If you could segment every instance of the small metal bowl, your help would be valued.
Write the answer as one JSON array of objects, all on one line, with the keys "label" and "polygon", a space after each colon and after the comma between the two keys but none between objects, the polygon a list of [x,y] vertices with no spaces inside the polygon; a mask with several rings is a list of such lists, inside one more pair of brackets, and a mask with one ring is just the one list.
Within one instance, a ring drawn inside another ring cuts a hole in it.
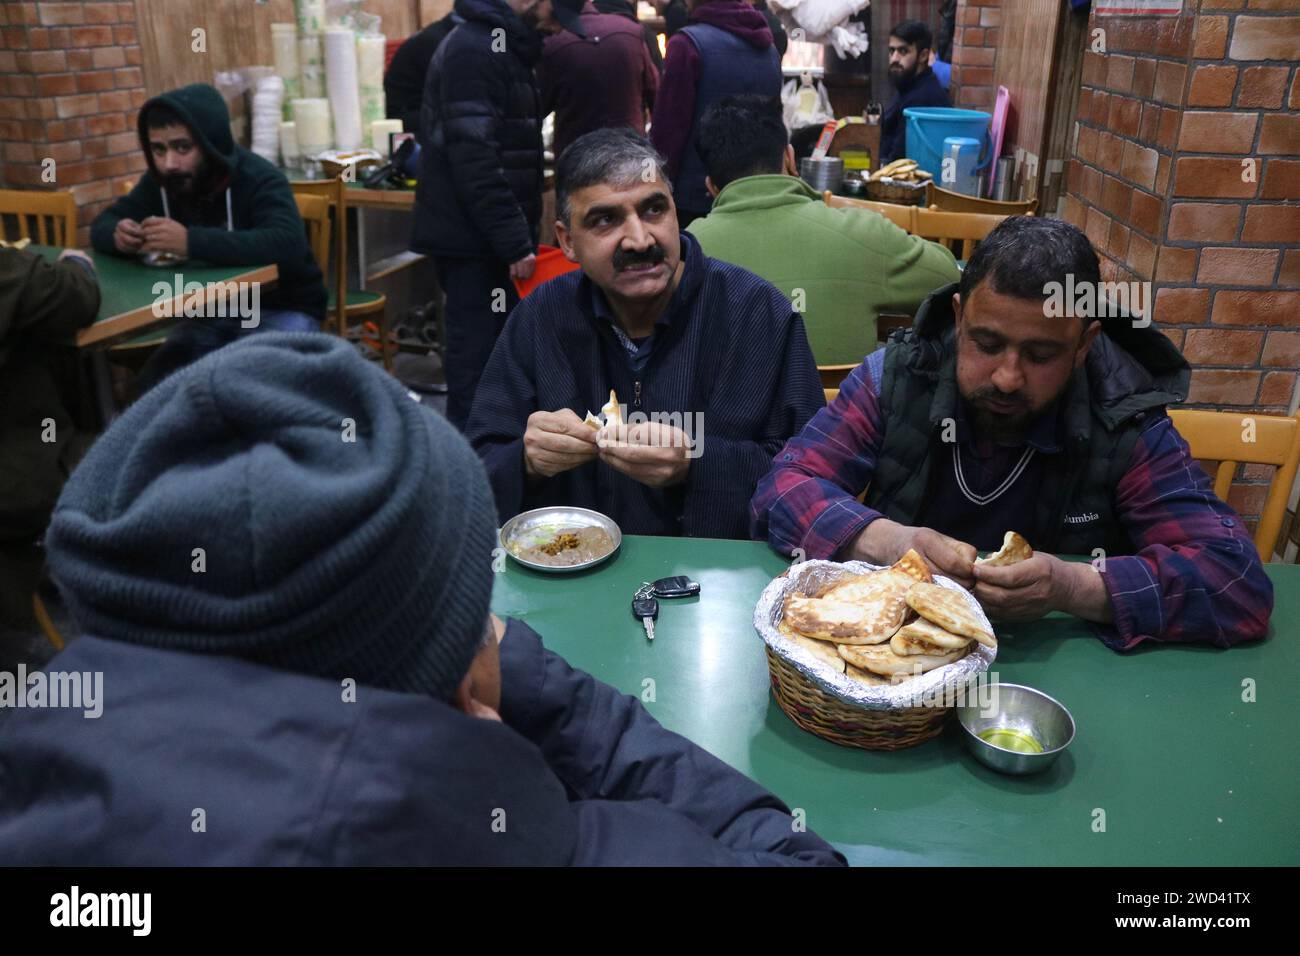
[{"label": "small metal bowl", "polygon": [[[984,709],[978,701],[957,708],[957,717],[965,736],[968,747],[977,759],[998,772],[1020,775],[1037,773],[1047,769],[1072,742],[1076,729],[1072,715],[1064,705],[1041,691],[1022,685],[999,683],[989,686],[990,706]],[[1008,748],[982,739],[978,734],[1001,730],[1030,737],[1042,747],[1042,752],[1025,752]]]},{"label": "small metal bowl", "polygon": [[[543,573],[570,573],[593,567],[607,560],[620,550],[622,537],[620,528],[612,519],[596,511],[579,507],[551,506],[531,510],[512,517],[502,526],[499,536],[500,544],[511,559],[524,566]],[[595,558],[572,565],[556,566],[543,564],[520,557],[516,551],[522,547],[529,547],[528,538],[549,531],[557,526],[564,527],[582,526],[603,528],[614,543],[609,551]]]}]

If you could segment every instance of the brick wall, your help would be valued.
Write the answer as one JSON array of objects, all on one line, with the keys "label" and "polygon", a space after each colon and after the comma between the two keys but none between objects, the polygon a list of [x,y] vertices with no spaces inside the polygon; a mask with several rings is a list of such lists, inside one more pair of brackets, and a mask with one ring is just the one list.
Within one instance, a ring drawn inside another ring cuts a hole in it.
[{"label": "brick wall", "polygon": [[[0,1],[0,153],[0,188],[71,189],[78,203],[78,245],[89,245],[89,223],[114,198],[123,183],[134,182],[146,166],[136,133],[135,116],[145,97],[134,2],[58,0],[51,2],[24,2]],[[46,160],[53,160],[53,182],[48,179]]]},{"label": "brick wall", "polygon": [[[1062,216],[1084,229],[1101,255],[1104,280],[1153,280],[1156,324],[1180,348],[1194,368],[1188,404],[1281,414],[1292,410],[1300,356],[1300,288],[1300,76],[1300,0],[1184,0],[1185,15],[1174,17],[1090,17],[1089,44],[1098,28],[1104,31],[1105,52],[1087,52]],[[1253,526],[1263,502],[1271,468],[1244,466],[1228,499]]]},{"label": "brick wall", "polygon": [[994,69],[1001,22],[1001,0],[960,0],[957,11],[953,51],[953,65],[950,86],[950,97],[955,107],[985,110],[991,113],[996,97],[996,87],[994,83]]}]

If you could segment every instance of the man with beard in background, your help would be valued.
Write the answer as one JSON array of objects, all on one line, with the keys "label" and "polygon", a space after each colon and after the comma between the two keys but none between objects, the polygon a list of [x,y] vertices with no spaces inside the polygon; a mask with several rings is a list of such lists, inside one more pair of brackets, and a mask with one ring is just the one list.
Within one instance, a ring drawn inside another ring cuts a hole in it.
[{"label": "man with beard in background", "polygon": [[[195,84],[157,96],[144,104],[138,117],[138,135],[150,168],[128,195],[117,200],[92,222],[91,243],[100,252],[125,256],[165,253],[177,257],[222,266],[277,266],[279,278],[273,287],[260,290],[258,315],[188,319],[173,326],[163,345],[142,368],[135,390],[142,393],[172,372],[239,337],[259,331],[316,331],[325,317],[328,297],[321,271],[313,257],[290,183],[272,163],[233,142],[225,99],[211,84]],[[173,274],[162,270],[158,278],[171,280]]]},{"label": "man with beard in background", "polygon": [[888,40],[890,78],[898,92],[883,114],[882,121],[879,167],[906,155],[904,109],[911,107],[950,107],[951,103],[947,92],[929,64],[929,60],[933,42],[929,28],[919,20],[904,20],[891,30]]}]

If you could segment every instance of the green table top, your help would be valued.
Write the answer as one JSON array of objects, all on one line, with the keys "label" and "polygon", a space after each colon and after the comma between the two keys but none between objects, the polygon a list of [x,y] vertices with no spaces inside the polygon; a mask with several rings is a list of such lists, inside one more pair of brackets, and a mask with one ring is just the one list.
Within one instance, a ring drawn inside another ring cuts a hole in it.
[{"label": "green table top", "polygon": [[[653,679],[655,700],[645,706],[656,718],[770,789],[792,807],[805,809],[808,826],[860,865],[1255,865],[1300,863],[1294,815],[1297,799],[1297,667],[1300,657],[1300,567],[1269,565],[1277,601],[1269,640],[1226,650],[1168,645],[1121,655],[1105,647],[1079,620],[1057,614],[1030,625],[999,627],[1000,649],[993,669],[1003,682],[1033,685],[1066,704],[1077,722],[1076,740],[1051,769],[1037,776],[1009,777],[988,770],[969,754],[953,721],[940,737],[909,750],[887,753],[844,748],[813,736],[794,725],[771,698],[763,644],[750,623],[759,592],[787,565],[762,542],[626,536],[620,554],[602,567],[574,575],[544,575],[509,562],[496,579],[493,606],[498,615],[521,618],[541,634],[548,648],[624,692],[643,698],[644,680]],[[703,586],[699,598],[662,602],[653,644],[630,614],[631,595],[640,582],[687,573]],[[1243,680],[1255,680],[1257,702],[1243,703]],[[1096,809],[1105,810],[1105,832],[1093,832]]]},{"label": "green table top", "polygon": [[[89,251],[95,264],[101,290],[101,306],[95,322],[77,335],[77,345],[102,347],[136,335],[153,327],[173,322],[172,318],[154,316],[153,307],[159,296],[155,292],[155,283],[164,282],[174,290],[177,275],[181,275],[181,283],[261,282],[268,285],[278,278],[277,266],[213,266],[194,261],[184,263],[180,269],[148,267],[136,259]],[[33,244],[27,247],[29,251],[37,252],[47,261],[54,262],[63,249]],[[179,314],[182,303],[173,295],[174,314]]]}]

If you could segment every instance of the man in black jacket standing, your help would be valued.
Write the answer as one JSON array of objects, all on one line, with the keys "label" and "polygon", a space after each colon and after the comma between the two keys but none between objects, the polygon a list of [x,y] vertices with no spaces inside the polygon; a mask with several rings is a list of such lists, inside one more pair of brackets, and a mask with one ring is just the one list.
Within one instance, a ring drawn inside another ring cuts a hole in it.
[{"label": "man in black jacket standing", "polygon": [[419,133],[424,84],[429,66],[437,49],[461,20],[453,11],[409,37],[402,44],[395,53],[384,77],[386,111],[389,118],[402,120],[406,132]]},{"label": "man in black jacket standing", "polygon": [[533,69],[541,55],[543,35],[564,28],[583,36],[577,19],[582,0],[456,0],[454,11],[464,20],[437,49],[426,79],[421,116],[421,165],[411,249],[433,257],[446,298],[444,358],[449,392],[447,416],[458,427],[463,429],[483,367],[517,297],[512,282],[533,275],[541,207],[542,169],[541,114]]}]

